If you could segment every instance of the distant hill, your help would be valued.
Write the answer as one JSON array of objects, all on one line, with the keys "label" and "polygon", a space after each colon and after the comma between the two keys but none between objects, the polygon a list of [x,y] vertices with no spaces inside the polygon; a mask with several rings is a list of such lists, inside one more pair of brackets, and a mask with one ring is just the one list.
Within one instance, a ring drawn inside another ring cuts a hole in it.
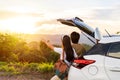
[{"label": "distant hill", "polygon": [[20,38],[21,38],[25,40],[25,41],[29,43],[30,42],[35,41],[40,42],[42,40],[49,41],[50,43],[58,45],[61,44],[61,40],[59,39],[61,39],[61,35],[56,35],[42,34],[22,34],[18,36],[20,36]]},{"label": "distant hill", "polygon": [[[25,41],[29,43],[29,42],[34,41],[40,42],[41,40],[45,40],[50,42],[52,44],[57,45],[61,45],[61,37],[64,35],[54,34],[56,35],[42,34],[23,34],[19,36],[25,40]],[[92,45],[93,45],[93,43],[83,35],[81,34],[80,38],[80,42],[85,44]]]}]

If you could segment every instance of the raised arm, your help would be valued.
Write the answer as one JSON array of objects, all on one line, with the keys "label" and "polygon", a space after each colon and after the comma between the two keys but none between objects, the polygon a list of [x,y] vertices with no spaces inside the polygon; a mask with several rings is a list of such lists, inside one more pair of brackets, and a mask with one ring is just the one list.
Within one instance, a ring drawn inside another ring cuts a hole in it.
[{"label": "raised arm", "polygon": [[62,48],[55,47],[49,42],[44,41],[48,47],[55,51],[56,52],[60,54],[62,53]]}]

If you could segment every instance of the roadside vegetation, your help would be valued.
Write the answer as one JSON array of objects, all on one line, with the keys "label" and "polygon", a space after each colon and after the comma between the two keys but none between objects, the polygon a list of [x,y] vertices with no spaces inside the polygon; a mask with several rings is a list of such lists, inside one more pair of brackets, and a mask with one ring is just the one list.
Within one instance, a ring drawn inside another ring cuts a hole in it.
[{"label": "roadside vegetation", "polygon": [[55,63],[59,56],[59,54],[55,52],[48,47],[47,46],[43,41],[38,42],[34,41],[28,43],[24,40],[19,37],[18,35],[14,34],[0,33],[0,76],[16,75],[27,74],[46,74],[51,75],[47,73],[53,73],[53,64]]},{"label": "roadside vegetation", "polygon": [[15,75],[22,74],[37,73],[41,73],[52,72],[53,70],[53,63],[26,63],[28,62],[24,63],[18,62],[20,63],[14,62],[15,63],[11,62],[10,63],[4,62],[0,62],[0,72],[4,72],[6,74],[0,74],[3,75]]},{"label": "roadside vegetation", "polygon": [[[43,41],[38,41],[40,42],[33,41],[28,43],[24,40],[20,38],[21,37],[16,34],[10,34],[4,33],[0,33],[0,76],[10,76],[30,74],[32,75],[33,74],[37,74],[41,75],[45,78],[47,79],[44,80],[49,80],[48,78],[51,77],[54,73],[54,69],[53,71],[54,64],[57,60],[59,58],[59,54],[50,49]],[[89,49],[89,46],[87,45],[84,46],[88,49]],[[44,75],[45,73],[45,77]]]}]

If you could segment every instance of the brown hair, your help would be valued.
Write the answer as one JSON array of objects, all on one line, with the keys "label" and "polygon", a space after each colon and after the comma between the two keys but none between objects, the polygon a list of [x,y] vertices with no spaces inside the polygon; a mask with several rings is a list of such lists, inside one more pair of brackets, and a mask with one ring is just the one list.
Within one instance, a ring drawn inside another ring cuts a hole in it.
[{"label": "brown hair", "polygon": [[63,37],[63,38],[62,42],[64,51],[65,51],[66,55],[66,60],[70,61],[69,62],[73,61],[74,57],[74,54],[73,49],[71,45],[70,37],[66,35]]},{"label": "brown hair", "polygon": [[80,36],[80,34],[74,31],[75,32],[72,32],[70,36],[72,41],[72,43],[73,43],[77,44],[79,40]]}]

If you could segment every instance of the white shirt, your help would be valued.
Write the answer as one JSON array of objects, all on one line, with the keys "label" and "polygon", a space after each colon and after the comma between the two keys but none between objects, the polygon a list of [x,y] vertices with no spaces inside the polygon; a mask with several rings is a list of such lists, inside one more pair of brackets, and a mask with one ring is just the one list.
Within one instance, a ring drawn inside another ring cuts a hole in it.
[{"label": "white shirt", "polygon": [[[62,48],[56,48],[55,46],[54,51],[60,54],[60,59],[65,61],[65,63],[69,66],[72,64],[66,60],[66,55],[64,51],[64,55],[64,60],[62,56],[63,56],[62,51],[63,53]],[[77,58],[78,57],[77,53],[75,51],[73,47],[74,57]]]}]

